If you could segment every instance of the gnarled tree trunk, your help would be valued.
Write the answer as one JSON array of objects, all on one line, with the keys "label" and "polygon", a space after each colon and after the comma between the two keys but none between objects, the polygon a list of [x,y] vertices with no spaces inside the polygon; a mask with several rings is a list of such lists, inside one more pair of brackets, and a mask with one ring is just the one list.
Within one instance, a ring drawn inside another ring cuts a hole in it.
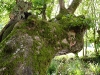
[{"label": "gnarled tree trunk", "polygon": [[[87,20],[83,17],[85,16],[79,16],[77,17],[73,14],[79,4],[81,0],[73,0],[72,4],[70,5],[68,9],[65,8],[63,0],[59,0],[61,10],[60,11],[59,15],[55,17],[55,20],[50,22],[43,20],[39,20],[33,17],[33,15],[29,16],[26,20],[22,20],[22,19],[15,24],[14,23],[14,28],[10,30],[12,32],[8,35],[7,33],[7,38],[6,36],[2,41],[0,45],[0,75],[46,75],[46,72],[51,60],[55,55],[59,54],[63,54],[71,52],[76,53],[80,51],[82,49],[83,45],[83,38],[85,31],[87,28],[88,24],[85,21]],[[5,29],[5,31],[9,30],[9,27]],[[62,11],[65,11],[63,14]],[[6,34],[4,34],[2,35],[6,35]],[[76,3],[77,2],[79,3]]]}]

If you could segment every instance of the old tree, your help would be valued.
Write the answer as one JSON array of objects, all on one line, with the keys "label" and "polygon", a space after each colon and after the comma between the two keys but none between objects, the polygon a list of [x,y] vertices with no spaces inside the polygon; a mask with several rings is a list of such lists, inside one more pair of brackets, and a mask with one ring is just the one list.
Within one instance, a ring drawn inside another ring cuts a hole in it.
[{"label": "old tree", "polygon": [[54,18],[50,20],[46,20],[46,8],[48,7],[45,1],[42,7],[43,8],[37,8],[33,10],[42,10],[41,15],[42,19],[39,19],[39,17],[30,13],[28,13],[28,11],[31,7],[32,3],[30,2],[25,2],[22,0],[16,0],[16,5],[10,14],[10,20],[7,25],[3,28],[0,34],[0,75],[46,75],[46,72],[52,58],[56,55],[70,53],[70,52],[75,53],[79,52],[83,47],[83,37],[86,30],[90,27],[89,24],[90,20],[85,18],[84,15],[76,16],[75,17],[74,13],[76,9],[82,1],[83,0],[74,0],[68,8],[65,8],[64,1],[65,0],[58,0],[60,8],[59,14]]}]

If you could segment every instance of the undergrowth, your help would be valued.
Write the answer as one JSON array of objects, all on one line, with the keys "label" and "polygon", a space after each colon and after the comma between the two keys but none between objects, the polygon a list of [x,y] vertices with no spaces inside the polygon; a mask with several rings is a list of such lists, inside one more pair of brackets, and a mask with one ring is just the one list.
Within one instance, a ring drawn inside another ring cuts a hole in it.
[{"label": "undergrowth", "polygon": [[73,57],[69,58],[68,57],[67,55],[64,56],[58,56],[60,57],[57,56],[53,59],[50,66],[48,70],[48,74],[46,75],[100,75],[100,56],[90,57],[85,57],[79,58],[75,57],[71,58]]}]

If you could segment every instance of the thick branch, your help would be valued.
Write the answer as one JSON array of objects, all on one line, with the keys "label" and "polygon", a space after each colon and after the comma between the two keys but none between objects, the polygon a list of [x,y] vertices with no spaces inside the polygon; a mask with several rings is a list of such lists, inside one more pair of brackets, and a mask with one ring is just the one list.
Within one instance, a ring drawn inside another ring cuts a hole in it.
[{"label": "thick branch", "polygon": [[65,9],[64,0],[59,0],[60,10],[61,11],[63,9]]},{"label": "thick branch", "polygon": [[67,14],[68,12],[66,8],[65,9],[65,4],[64,0],[59,0],[60,11],[59,14],[62,13],[63,14]]},{"label": "thick branch", "polygon": [[[2,31],[0,32],[0,42],[7,36],[7,34],[6,35],[4,35],[7,32],[7,33],[10,33],[12,30],[14,26],[18,21],[16,19],[10,20],[9,23],[7,25],[5,25],[5,27],[2,29]],[[7,29],[9,29],[7,30]],[[9,31],[8,31],[9,30]]]},{"label": "thick branch", "polygon": [[69,7],[68,8],[69,13],[72,13],[73,14],[79,5],[82,1],[83,0],[73,0],[73,1]]}]

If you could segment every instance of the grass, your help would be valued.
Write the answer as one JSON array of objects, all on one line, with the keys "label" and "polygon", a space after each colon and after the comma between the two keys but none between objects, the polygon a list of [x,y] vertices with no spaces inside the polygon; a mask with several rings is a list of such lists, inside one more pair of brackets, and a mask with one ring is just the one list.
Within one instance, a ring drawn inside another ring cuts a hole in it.
[{"label": "grass", "polygon": [[[52,61],[50,66],[48,70],[48,75],[100,75],[100,55],[96,56],[94,56],[94,52],[88,55],[91,55],[91,58],[90,56],[88,57],[84,57],[78,58],[74,56],[76,55],[70,54],[60,56],[56,56]],[[93,58],[92,56],[93,53]]]}]

